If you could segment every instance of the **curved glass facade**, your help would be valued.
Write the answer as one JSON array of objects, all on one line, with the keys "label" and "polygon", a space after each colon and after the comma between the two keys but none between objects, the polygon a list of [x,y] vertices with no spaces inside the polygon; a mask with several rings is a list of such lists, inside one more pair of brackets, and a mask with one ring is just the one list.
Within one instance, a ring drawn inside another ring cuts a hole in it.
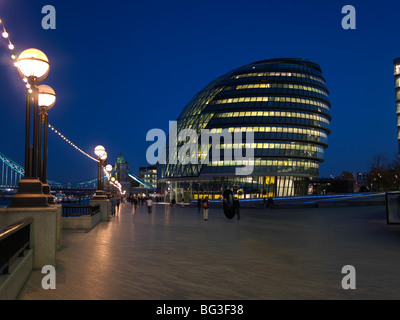
[{"label": "curved glass facade", "polygon": [[[168,164],[161,166],[160,177],[164,184],[165,192],[175,190],[171,197],[195,199],[206,195],[213,199],[219,199],[224,188],[233,188],[240,198],[253,198],[269,196],[291,196],[307,194],[310,179],[318,177],[319,164],[324,160],[324,149],[328,147],[327,139],[330,132],[329,125],[331,119],[330,110],[329,93],[319,64],[306,59],[284,58],[255,62],[236,69],[218,78],[197,94],[185,108],[177,121],[177,132],[186,129],[193,129],[200,138],[202,129],[207,129],[212,133],[218,133],[225,129],[232,133],[254,131],[254,143],[247,147],[245,140],[240,146],[230,142],[220,141],[221,159],[204,164],[200,161],[196,164]],[[224,159],[222,149],[250,147],[254,150],[253,173],[245,177],[236,175],[234,169],[247,164],[233,159]],[[203,155],[199,147],[199,159]],[[178,142],[178,148],[184,144]]]}]

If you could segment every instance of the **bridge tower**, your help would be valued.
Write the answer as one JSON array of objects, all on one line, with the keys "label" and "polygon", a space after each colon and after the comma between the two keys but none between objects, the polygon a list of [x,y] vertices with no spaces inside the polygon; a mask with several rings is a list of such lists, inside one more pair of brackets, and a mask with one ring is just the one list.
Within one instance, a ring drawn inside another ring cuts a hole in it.
[{"label": "bridge tower", "polygon": [[126,192],[126,196],[129,196],[130,194],[131,183],[128,175],[129,173],[129,163],[125,161],[123,156],[121,152],[118,156],[114,167],[116,179],[120,182],[122,190]]}]

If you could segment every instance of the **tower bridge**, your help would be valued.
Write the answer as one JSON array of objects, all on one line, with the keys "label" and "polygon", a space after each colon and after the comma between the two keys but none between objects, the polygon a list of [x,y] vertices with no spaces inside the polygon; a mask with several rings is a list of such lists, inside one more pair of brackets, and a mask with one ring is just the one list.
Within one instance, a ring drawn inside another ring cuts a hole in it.
[{"label": "tower bridge", "polygon": [[[3,197],[14,194],[18,187],[18,183],[25,173],[24,167],[19,164],[2,153],[0,153],[0,197]],[[142,191],[145,190],[151,191],[155,188],[130,171],[128,163],[124,160],[121,154],[117,159],[114,169],[115,173],[127,191],[131,192],[130,188],[132,187]],[[68,195],[93,194],[97,188],[97,178],[73,183],[68,183],[51,180],[47,180],[53,192],[62,192]]]}]

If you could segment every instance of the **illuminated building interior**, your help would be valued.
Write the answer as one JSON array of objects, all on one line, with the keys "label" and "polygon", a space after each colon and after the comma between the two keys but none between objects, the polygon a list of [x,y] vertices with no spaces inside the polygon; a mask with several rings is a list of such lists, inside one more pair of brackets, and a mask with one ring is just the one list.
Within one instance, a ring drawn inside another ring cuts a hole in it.
[{"label": "illuminated building interior", "polygon": [[[330,133],[329,124],[331,120],[329,94],[320,66],[316,63],[306,59],[290,58],[281,58],[261,61],[245,65],[225,74],[212,82],[195,96],[183,110],[177,121],[177,132],[187,128],[195,130],[200,140],[202,128],[214,134],[228,128],[230,133],[254,131],[254,143],[248,146],[244,140],[242,144],[226,143],[222,138],[219,147],[223,156],[223,149],[249,147],[254,148],[254,159],[250,160],[254,166],[253,174],[246,176],[235,175],[235,168],[248,164],[244,161],[222,157],[217,161],[210,161],[206,164],[199,162],[194,164],[168,163],[160,167],[161,192],[172,198],[179,200],[197,199],[207,196],[211,199],[220,199],[224,189],[231,188],[238,197],[244,199],[304,195],[309,193],[310,181],[319,176],[319,164],[324,161],[324,150],[328,147],[327,138]],[[199,158],[204,158],[199,146]]]}]

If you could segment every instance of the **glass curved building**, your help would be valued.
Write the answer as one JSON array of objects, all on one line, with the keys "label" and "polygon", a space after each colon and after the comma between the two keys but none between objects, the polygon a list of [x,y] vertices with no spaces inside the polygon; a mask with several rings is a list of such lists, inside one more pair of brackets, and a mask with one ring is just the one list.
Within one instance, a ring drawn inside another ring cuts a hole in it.
[{"label": "glass curved building", "polygon": [[[219,161],[209,161],[207,165],[200,161],[196,164],[167,163],[161,167],[160,176],[162,191],[170,197],[175,197],[179,200],[195,199],[207,196],[212,199],[219,199],[225,188],[232,188],[240,198],[259,198],[271,196],[278,197],[304,195],[308,193],[310,180],[318,177],[319,164],[324,161],[324,149],[328,147],[327,138],[329,134],[330,110],[329,93],[320,66],[316,63],[306,59],[292,58],[282,58],[255,62],[236,69],[218,78],[197,94],[185,108],[177,120],[177,132],[186,129],[193,129],[200,138],[203,129],[218,133],[225,129],[232,133],[254,131],[254,141],[251,145],[254,152],[254,170],[247,176],[237,176],[234,169],[245,164],[232,158],[224,158],[223,149],[243,147],[245,142],[241,145],[223,142],[219,146],[222,155]],[[203,156],[199,146],[199,158]]]}]

